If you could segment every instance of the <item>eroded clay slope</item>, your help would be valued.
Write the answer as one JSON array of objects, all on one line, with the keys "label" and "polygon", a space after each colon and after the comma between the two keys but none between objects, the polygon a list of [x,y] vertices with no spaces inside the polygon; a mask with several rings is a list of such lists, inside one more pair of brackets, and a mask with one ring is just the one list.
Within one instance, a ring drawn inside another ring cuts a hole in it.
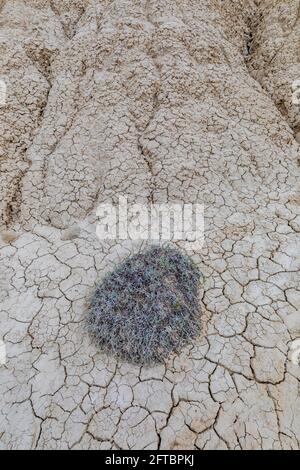
[{"label": "eroded clay slope", "polygon": [[[277,25],[277,4],[285,8],[285,30],[297,32],[298,17],[288,1],[259,2],[208,0],[41,1],[2,0],[0,25],[1,76],[7,84],[7,104],[1,108],[1,272],[1,335],[7,348],[6,366],[1,366],[0,421],[1,448],[228,449],[298,449],[300,441],[299,366],[289,361],[288,348],[300,334],[299,299],[299,199],[297,173],[298,144],[294,136],[297,107],[286,116],[278,106],[277,79],[280,69],[273,73],[268,62],[271,48],[280,62],[282,41],[267,46]],[[145,368],[119,362],[98,352],[84,331],[87,301],[97,280],[134,248],[126,242],[100,242],[95,233],[95,210],[101,202],[117,202],[119,195],[127,195],[130,202],[168,202],[205,203],[205,246],[192,255],[206,278],[199,295],[204,315],[202,336],[190,347],[161,366]],[[272,91],[252,72],[260,67],[272,76]]]}]

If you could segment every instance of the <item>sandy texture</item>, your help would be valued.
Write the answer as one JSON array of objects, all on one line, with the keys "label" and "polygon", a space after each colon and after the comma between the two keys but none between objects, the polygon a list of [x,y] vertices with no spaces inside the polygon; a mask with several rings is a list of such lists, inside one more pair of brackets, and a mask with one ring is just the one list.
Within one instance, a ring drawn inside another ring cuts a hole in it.
[{"label": "sandy texture", "polygon": [[[7,363],[0,367],[0,444],[2,449],[88,449],[298,449],[300,445],[300,367],[290,361],[288,352],[293,340],[300,336],[299,289],[300,214],[297,172],[299,117],[299,106],[292,103],[291,83],[300,76],[299,55],[300,24],[299,1],[193,0],[72,0],[0,0],[0,77],[7,83],[7,102],[0,110],[1,295],[0,337],[6,344]],[[166,365],[148,368],[129,365],[101,354],[84,331],[87,301],[97,280],[133,250],[129,242],[100,242],[95,234],[95,211],[99,203],[116,201],[120,193],[142,203],[179,201],[205,203],[205,246],[193,256],[206,278],[199,296],[205,319],[202,336],[178,356],[172,356]]]}]

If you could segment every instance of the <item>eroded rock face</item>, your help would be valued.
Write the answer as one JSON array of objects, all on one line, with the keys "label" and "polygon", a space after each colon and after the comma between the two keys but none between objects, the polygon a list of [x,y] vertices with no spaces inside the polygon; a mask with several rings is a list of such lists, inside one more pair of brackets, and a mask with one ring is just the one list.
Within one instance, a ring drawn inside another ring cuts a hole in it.
[{"label": "eroded rock face", "polygon": [[[299,63],[295,44],[300,25],[295,1],[145,1],[139,0],[111,1],[1,0],[1,77],[7,85],[6,105],[1,107],[1,250],[1,304],[0,331],[6,347],[7,361],[1,368],[0,439],[2,448],[56,448],[189,449],[194,448],[297,449],[300,441],[299,367],[289,360],[288,347],[300,334],[299,295],[299,200],[297,172],[299,106],[292,103],[290,81],[297,78]],[[205,204],[205,246],[192,254],[205,278],[199,298],[206,324],[203,334],[179,355],[175,355],[164,365],[149,368],[130,365],[101,354],[83,331],[87,307],[86,302],[97,280],[114,265],[134,251],[132,245],[122,241],[102,242],[95,236],[96,207],[103,202],[116,202],[119,195],[127,195],[131,203],[180,202]]]}]

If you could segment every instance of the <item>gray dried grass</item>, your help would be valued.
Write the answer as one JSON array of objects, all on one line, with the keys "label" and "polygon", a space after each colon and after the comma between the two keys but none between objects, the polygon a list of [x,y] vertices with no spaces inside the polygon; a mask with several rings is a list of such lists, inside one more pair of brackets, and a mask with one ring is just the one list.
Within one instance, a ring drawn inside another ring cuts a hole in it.
[{"label": "gray dried grass", "polygon": [[184,255],[176,249],[169,247],[164,248],[156,246],[129,258],[107,275],[96,289],[91,301],[88,318],[88,329],[93,335],[98,346],[105,352],[130,362],[150,365],[167,359],[172,352],[177,352],[200,333],[200,310],[197,296],[197,292],[201,274],[198,268],[188,256]]}]

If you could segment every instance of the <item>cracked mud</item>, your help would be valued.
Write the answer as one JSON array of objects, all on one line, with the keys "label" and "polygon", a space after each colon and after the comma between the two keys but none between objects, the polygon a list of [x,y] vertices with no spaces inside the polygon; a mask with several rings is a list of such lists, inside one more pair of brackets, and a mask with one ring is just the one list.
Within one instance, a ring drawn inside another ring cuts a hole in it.
[{"label": "cracked mud", "polygon": [[[291,84],[300,77],[299,53],[300,25],[299,1],[144,0],[0,0],[0,73],[7,86],[6,104],[0,108],[0,209],[1,213],[0,338],[5,343],[7,360],[0,368],[0,448],[5,449],[300,449],[300,367],[289,359],[290,344],[300,336],[299,290],[300,240],[299,180],[298,173],[300,118],[299,107],[292,103]],[[206,324],[200,337],[164,365],[149,367],[127,364],[100,353],[84,331],[88,297],[101,277],[137,248],[128,242],[100,242],[95,233],[96,209],[100,203],[112,203],[125,193],[133,203],[197,202],[205,205],[205,245],[192,256],[205,278],[198,297]]]}]

